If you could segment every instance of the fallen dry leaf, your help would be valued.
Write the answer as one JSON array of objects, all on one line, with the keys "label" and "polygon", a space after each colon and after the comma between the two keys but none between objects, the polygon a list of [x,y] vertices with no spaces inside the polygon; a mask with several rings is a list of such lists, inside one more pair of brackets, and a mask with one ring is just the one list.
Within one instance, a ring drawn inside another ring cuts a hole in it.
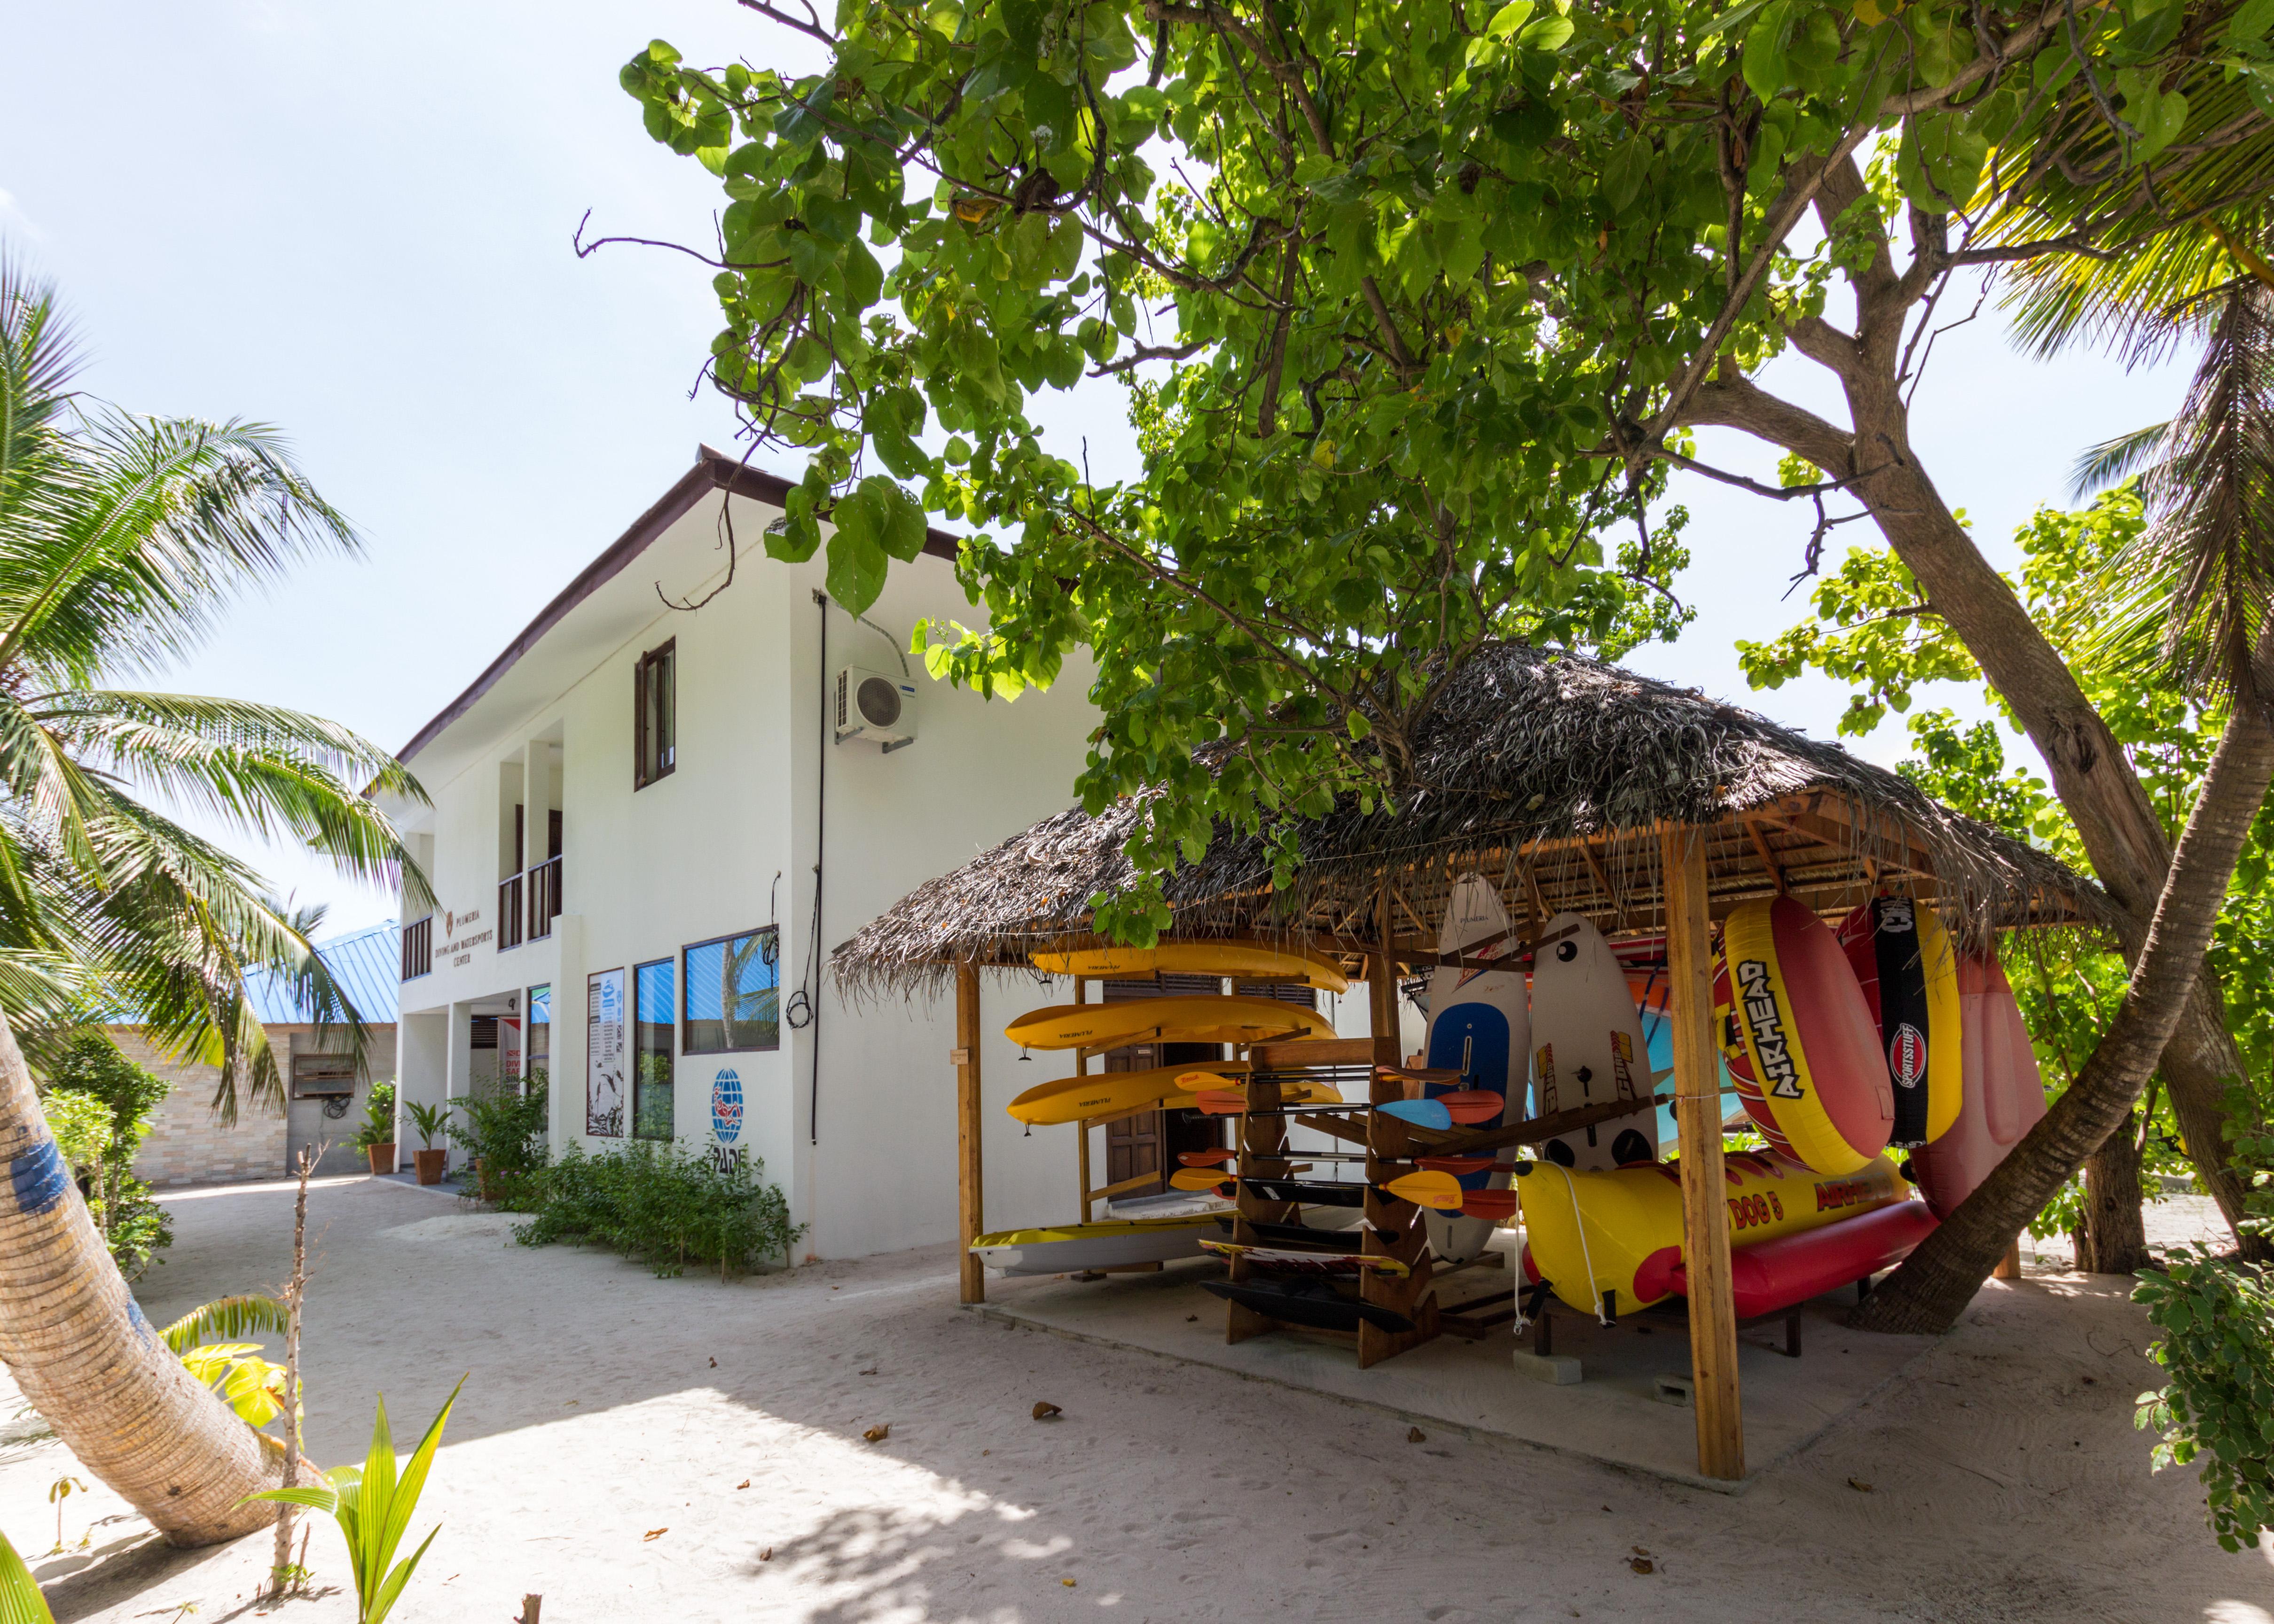
[{"label": "fallen dry leaf", "polygon": [[1192,1314],[1187,1316],[1187,1322],[1197,1322],[1200,1317],[1196,1314]]},{"label": "fallen dry leaf", "polygon": [[1646,1548],[1638,1545],[1631,1545],[1630,1549],[1635,1555],[1641,1556],[1650,1556],[1650,1553]]},{"label": "fallen dry leaf", "polygon": [[1045,1401],[1037,1401],[1031,1410],[1034,1420],[1041,1421],[1058,1417],[1062,1414],[1062,1407]]},{"label": "fallen dry leaf", "polygon": [[866,1430],[862,1435],[864,1440],[873,1443],[884,1441],[889,1437],[891,1428],[889,1424],[879,1424]]},{"label": "fallen dry leaf", "polygon": [[1629,1558],[1629,1565],[1632,1571],[1639,1575],[1649,1575],[1654,1573],[1654,1563],[1647,1558],[1640,1557]]},{"label": "fallen dry leaf", "polygon": [[751,1479],[746,1479],[734,1486],[738,1490],[746,1489],[750,1486]]},{"label": "fallen dry leaf", "polygon": [[1406,1440],[1410,1443],[1419,1443],[1426,1441],[1427,1434],[1417,1426],[1411,1426],[1406,1435]]},{"label": "fallen dry leaf", "polygon": [[764,1548],[760,1553],[757,1560],[762,1562],[770,1561],[772,1554],[772,1547],[769,1546]]},{"label": "fallen dry leaf", "polygon": [[1851,1476],[1847,1481],[1851,1489],[1863,1492],[1874,1492],[1872,1484]]},{"label": "fallen dry leaf", "polygon": [[878,1374],[879,1367],[871,1367],[862,1370],[858,1373],[862,1376],[875,1376]]},{"label": "fallen dry leaf", "polygon": [[713,1369],[717,1368],[717,1361],[714,1356],[709,1358],[709,1367]]},{"label": "fallen dry leaf", "polygon": [[648,1530],[644,1537],[644,1542],[652,1542],[668,1531],[667,1527]]},{"label": "fallen dry leaf", "polygon": [[1072,1577],[1065,1577],[1061,1579],[1061,1584],[1067,1588],[1074,1588],[1077,1581]]}]

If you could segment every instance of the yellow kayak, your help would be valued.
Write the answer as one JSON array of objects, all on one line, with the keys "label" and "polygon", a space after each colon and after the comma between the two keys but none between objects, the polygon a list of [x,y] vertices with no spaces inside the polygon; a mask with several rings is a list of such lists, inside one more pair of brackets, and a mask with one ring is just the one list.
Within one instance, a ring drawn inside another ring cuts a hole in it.
[{"label": "yellow kayak", "polygon": [[1298,980],[1314,988],[1339,994],[1348,990],[1349,980],[1337,963],[1325,955],[1290,945],[1255,941],[1167,941],[1149,948],[1103,945],[1034,952],[1031,962],[1048,974],[1091,977],[1141,978],[1163,973]]},{"label": "yellow kayak", "polygon": [[1041,1084],[1020,1094],[1007,1108],[1013,1118],[1034,1126],[1065,1124],[1141,1108],[1180,1095],[1190,1101],[1196,1086],[1179,1079],[1205,1076],[1202,1086],[1216,1087],[1239,1083],[1248,1072],[1244,1062],[1187,1064],[1135,1071],[1109,1072],[1065,1078]]},{"label": "yellow kayak", "polygon": [[1111,1220],[995,1233],[975,1237],[968,1249],[986,1266],[1005,1274],[1049,1274],[1201,1256],[1201,1238],[1218,1233],[1216,1214],[1207,1212],[1162,1219]]},{"label": "yellow kayak", "polygon": [[1053,1005],[1028,1013],[1005,1028],[1006,1037],[1023,1047],[1040,1049],[1104,1049],[1158,1041],[1246,1044],[1270,1039],[1336,1036],[1332,1025],[1322,1014],[1291,1004],[1261,998],[1187,996],[1096,1004]]}]

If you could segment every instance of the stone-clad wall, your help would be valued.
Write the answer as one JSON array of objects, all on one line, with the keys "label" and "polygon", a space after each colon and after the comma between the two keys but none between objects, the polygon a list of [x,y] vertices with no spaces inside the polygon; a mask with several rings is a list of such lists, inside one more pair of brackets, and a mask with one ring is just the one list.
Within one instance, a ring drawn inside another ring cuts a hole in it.
[{"label": "stone-clad wall", "polygon": [[131,1030],[113,1027],[111,1034],[124,1053],[175,1086],[152,1114],[151,1125],[136,1156],[136,1175],[158,1189],[177,1185],[283,1177],[287,1165],[287,1124],[284,1119],[257,1109],[241,1108],[236,1125],[225,1129],[210,1108],[218,1073],[211,1065],[181,1064],[159,1051]]},{"label": "stone-clad wall", "polygon": [[[349,1142],[362,1121],[365,1086],[358,1084],[349,1116],[336,1121],[323,1118],[318,1101],[295,1101],[292,1122],[254,1106],[241,1094],[237,1123],[225,1129],[210,1107],[219,1074],[212,1066],[183,1064],[162,1054],[131,1028],[113,1027],[110,1034],[124,1052],[175,1086],[152,1114],[150,1127],[137,1154],[135,1173],[154,1188],[278,1178],[290,1176],[292,1131],[297,1126],[305,1140],[328,1140],[333,1147],[318,1170],[327,1174],[352,1172],[365,1166],[365,1156]],[[394,1077],[394,1027],[389,1025],[373,1029],[372,1074],[383,1079]],[[287,1071],[291,1052],[308,1049],[307,1027],[271,1026],[267,1034]]]}]

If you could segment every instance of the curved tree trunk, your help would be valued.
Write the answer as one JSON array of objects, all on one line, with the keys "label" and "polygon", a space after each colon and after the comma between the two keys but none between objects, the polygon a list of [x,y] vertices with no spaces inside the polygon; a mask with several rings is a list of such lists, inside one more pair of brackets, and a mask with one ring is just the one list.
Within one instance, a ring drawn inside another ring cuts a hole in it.
[{"label": "curved tree trunk", "polygon": [[[1951,628],[2015,715],[2052,771],[2054,791],[2076,826],[2097,879],[2119,906],[2118,937],[2128,966],[2137,965],[2173,858],[2167,836],[2128,758],[2057,651],[1948,507],[1909,445],[1909,409],[1899,376],[1905,327],[1931,279],[1917,264],[1899,276],[1885,241],[1871,265],[1853,274],[1859,325],[1852,336],[1819,318],[1800,320],[1791,331],[1794,346],[1839,380],[1853,432],[1763,390],[1732,365],[1718,371],[1681,416],[1684,424],[1728,425],[1798,455],[1848,481],[1936,613]],[[2231,1079],[2247,1078],[2247,1067],[2226,1026],[2218,982],[2207,963],[2199,966],[2160,1063],[2177,1119],[2202,1180],[2248,1258],[2274,1261],[2274,1240],[2245,1230],[2247,1180],[2234,1168],[2223,1098]],[[1818,199],[1825,229],[1864,193],[1863,177],[1851,161],[1828,171]],[[1915,244],[1936,252],[1937,233],[1914,219]]]},{"label": "curved tree trunk", "polygon": [[1940,1332],[1956,1320],[2020,1229],[2051,1199],[2073,1171],[2124,1123],[2176,1027],[2187,992],[2202,964],[2236,862],[2274,777],[2274,737],[2254,703],[2243,698],[2236,704],[2181,840],[2140,958],[2114,1019],[2063,1096],[1880,1289],[1850,1315],[1849,1324],[1880,1332]]},{"label": "curved tree trunk", "polygon": [[171,1545],[190,1547],[232,1538],[269,1525],[276,1512],[268,1503],[241,1504],[248,1493],[275,1485],[281,1477],[283,1447],[249,1426],[190,1373],[147,1321],[105,1246],[46,1125],[26,1065],[4,1017],[0,1017],[0,1158],[5,1161],[7,1188],[0,1192],[0,1356],[28,1400],[87,1468],[143,1513]]},{"label": "curved tree trunk", "polygon": [[2137,1112],[2130,1112],[2085,1162],[2082,1222],[2074,1233],[2077,1267],[2081,1272],[2130,1274],[2153,1262],[2145,1240]]}]

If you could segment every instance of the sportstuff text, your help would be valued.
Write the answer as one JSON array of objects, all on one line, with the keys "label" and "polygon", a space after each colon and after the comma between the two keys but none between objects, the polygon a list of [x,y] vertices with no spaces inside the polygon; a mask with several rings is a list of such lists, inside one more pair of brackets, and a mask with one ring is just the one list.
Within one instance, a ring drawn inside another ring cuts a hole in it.
[{"label": "sportstuff text", "polygon": [[1782,1031],[1767,966],[1760,960],[1743,960],[1736,967],[1742,1006],[1768,1094],[1779,1098],[1797,1099],[1804,1097],[1786,1034]]}]

